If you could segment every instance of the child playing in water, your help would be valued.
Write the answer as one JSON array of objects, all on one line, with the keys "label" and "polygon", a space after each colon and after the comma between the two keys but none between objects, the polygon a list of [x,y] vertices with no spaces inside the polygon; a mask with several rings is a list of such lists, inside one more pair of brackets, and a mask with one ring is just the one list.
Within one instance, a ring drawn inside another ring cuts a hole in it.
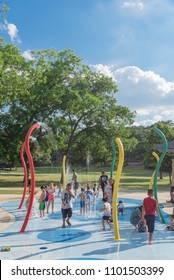
[{"label": "child playing in water", "polygon": [[61,197],[62,191],[62,185],[59,181],[58,183],[58,197]]},{"label": "child playing in water", "polygon": [[109,225],[110,229],[112,229],[111,222],[110,224],[111,211],[111,207],[110,203],[108,203],[106,198],[103,198],[102,201],[104,208],[103,208],[100,210],[98,211],[100,212],[104,211],[103,212],[102,222],[103,230],[105,230],[105,220]]},{"label": "child playing in water", "polygon": [[93,192],[94,199],[93,199],[95,203],[97,201],[99,194],[99,188],[98,188],[96,183],[94,183]]},{"label": "child playing in water", "polygon": [[144,219],[140,219],[140,221],[138,223],[137,228],[138,232],[142,233],[143,232],[147,232],[147,227],[145,223],[145,220]]},{"label": "child playing in water", "polygon": [[91,208],[91,202],[93,193],[91,192],[89,183],[87,183],[87,190],[85,191],[86,197],[86,211],[88,207],[89,211]]},{"label": "child playing in water", "polygon": [[72,203],[71,198],[75,198],[75,196],[72,191],[72,188],[71,183],[67,183],[66,188],[67,189],[63,190],[61,199],[62,201],[61,209],[62,213],[62,217],[63,223],[62,228],[63,228],[67,227],[65,226],[65,222],[70,226],[71,226],[70,219],[72,215]]},{"label": "child playing in water", "polygon": [[45,196],[45,200],[46,214],[48,211],[48,186],[47,185],[43,186],[45,187],[46,197]]},{"label": "child playing in water", "polygon": [[118,216],[119,214],[123,215],[124,211],[124,205],[122,201],[120,200],[118,203],[117,207],[118,211]]},{"label": "child playing in water", "polygon": [[42,192],[41,193],[39,200],[39,204],[40,216],[42,218],[44,218],[45,212],[44,214],[45,207],[45,203],[46,193],[45,188],[46,187],[42,186],[40,188]]},{"label": "child playing in water", "polygon": [[108,179],[107,182],[107,184],[105,190],[104,197],[106,197],[108,202],[112,205],[112,194],[113,196],[112,188],[113,180],[112,179]]},{"label": "child playing in water", "polygon": [[51,182],[50,187],[48,190],[48,200],[47,215],[49,212],[49,208],[51,203],[52,209],[52,213],[54,213],[54,206],[55,192],[55,188],[53,182]]},{"label": "child playing in water", "polygon": [[81,188],[81,192],[78,196],[80,199],[80,215],[85,215],[85,212],[86,208],[85,210],[86,206],[85,204],[86,202],[86,198],[85,189],[83,188]]}]

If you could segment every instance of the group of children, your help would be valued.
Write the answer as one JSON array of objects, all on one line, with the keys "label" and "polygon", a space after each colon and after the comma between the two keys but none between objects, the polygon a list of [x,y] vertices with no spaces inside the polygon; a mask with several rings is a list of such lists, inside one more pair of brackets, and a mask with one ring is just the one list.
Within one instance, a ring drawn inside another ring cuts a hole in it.
[{"label": "group of children", "polygon": [[80,192],[77,197],[79,198],[80,202],[80,215],[85,215],[86,211],[91,209],[91,202],[95,203],[97,201],[99,193],[99,189],[96,184],[95,182],[93,189],[93,191],[92,192],[89,184],[88,182],[87,185],[86,190],[82,187]]},{"label": "group of children", "polygon": [[[62,192],[61,201],[62,199],[62,204],[61,206],[63,223],[62,228],[66,228],[66,222],[69,226],[71,225],[70,220],[70,219],[72,215],[72,202],[71,198],[75,198],[75,196],[73,192],[72,193],[72,188],[71,183],[66,184],[66,189]],[[87,207],[88,208],[90,209],[91,202],[93,196],[93,201],[98,198],[99,193],[99,189],[96,184],[94,184],[93,191],[94,192],[91,191],[89,183],[87,183],[87,187],[86,190],[82,187],[80,192],[77,196],[80,200],[80,215],[85,215]],[[103,230],[105,230],[105,220],[109,225],[111,230],[111,220],[110,222],[111,214],[111,205],[108,201],[107,203],[107,198],[103,198],[102,201],[104,207],[100,210],[99,211],[99,212],[103,212],[102,222]]]},{"label": "group of children", "polygon": [[[130,217],[130,221],[135,227],[138,231],[139,232],[148,232],[148,241],[149,245],[153,244],[153,236],[155,225],[155,218],[156,212],[158,215],[160,220],[160,218],[161,218],[159,214],[157,201],[153,198],[153,189],[148,189],[147,196],[143,201],[143,205],[133,210],[131,215]],[[111,219],[110,216],[112,207],[108,206],[113,204],[112,203],[112,194],[114,185],[113,184],[112,180],[110,179],[106,176],[104,171],[102,171],[102,174],[100,178],[102,190],[103,192],[103,199],[102,201],[104,205],[104,208],[100,211],[104,211],[104,214],[102,220],[103,229],[105,229],[105,221],[107,221],[111,229],[111,227],[110,223]],[[123,215],[124,211],[124,205],[122,201],[120,200],[117,206],[117,210],[119,216],[119,214]],[[173,230],[174,226],[174,212],[173,215],[170,215],[170,223],[169,230]],[[174,203],[174,189],[172,190],[171,188],[171,202]]]},{"label": "group of children", "polygon": [[[92,200],[94,203],[99,195],[99,188],[95,182],[93,189],[91,190],[89,183],[87,183],[86,190],[82,186],[79,195],[77,192],[78,188],[76,188],[75,194],[72,187],[72,183],[67,183],[65,190],[62,190],[62,186],[58,181],[58,197],[61,197],[61,202],[62,222],[62,228],[66,228],[66,224],[71,227],[70,219],[72,215],[72,198],[76,197],[79,199],[80,209],[80,215],[85,215],[88,208],[90,210]],[[158,209],[157,201],[153,197],[153,190],[149,188],[147,197],[143,201],[143,205],[134,209],[133,210],[130,217],[130,223],[134,225],[136,229],[140,232],[149,232],[149,244],[153,243],[152,241],[155,223],[155,215]],[[103,197],[102,200],[103,208],[98,212],[103,212],[102,221],[102,227],[105,231],[105,222],[107,222],[111,230],[112,227],[111,225],[112,219],[112,206],[113,186],[114,188],[113,180],[106,178],[106,181],[102,188]],[[43,218],[45,209],[47,214],[49,213],[50,204],[52,207],[52,213],[54,213],[54,202],[56,190],[52,182],[49,187],[47,186],[40,186],[41,192],[39,199],[39,203],[40,217]],[[121,200],[118,202],[117,209],[118,215],[121,214],[122,216],[125,210],[123,202]],[[174,229],[174,214],[171,218],[171,222],[170,229]],[[174,189],[171,193],[171,202],[174,203]],[[28,207],[29,201],[29,196],[26,202],[26,206]]]},{"label": "group of children", "polygon": [[149,238],[148,236],[148,241],[149,245],[153,244],[153,237],[155,225],[155,220],[156,212],[158,215],[160,220],[160,217],[158,209],[158,204],[156,200],[156,199],[153,198],[153,189],[148,189],[147,193],[147,197],[143,199],[143,205],[134,209],[133,210],[131,214],[130,219],[131,224],[135,226],[136,229],[140,232],[148,232]]},{"label": "group of children", "polygon": [[[68,183],[64,191],[60,182],[58,182],[58,197],[61,197],[61,207],[63,223],[62,226],[64,229],[66,226],[66,222],[70,227],[70,219],[72,215],[72,198],[78,197],[79,201],[80,211],[80,215],[85,215],[87,211],[91,209],[91,204],[96,203],[99,195],[99,188],[95,182],[92,190],[88,181],[86,188],[86,190],[83,186],[78,194],[78,188],[74,188],[72,183]],[[107,178],[104,189],[102,189],[103,193],[103,197],[102,201],[103,207],[99,212],[103,212],[102,223],[103,230],[105,230],[105,220],[109,225],[111,230],[112,214],[112,207],[113,185],[113,180]],[[39,199],[39,203],[40,217],[44,218],[44,210],[46,207],[48,213],[49,207],[52,203],[52,213],[54,213],[54,203],[55,193],[56,189],[51,182],[49,190],[47,186],[41,186],[41,194]],[[118,212],[118,216],[119,214],[123,215],[124,211],[124,205],[122,201],[119,201],[117,206]]]},{"label": "group of children", "polygon": [[[103,192],[103,196],[102,200],[103,208],[98,212],[103,212],[102,223],[102,229],[105,230],[105,220],[109,225],[109,226],[111,230],[112,214],[112,205],[113,191],[113,187],[114,183],[112,179],[108,179],[106,175],[106,180],[103,184],[102,191]],[[87,209],[90,209],[91,202],[92,200],[92,196],[94,203],[97,199],[99,194],[99,188],[95,182],[93,189],[93,192],[91,191],[89,183],[87,183],[87,189],[81,188],[81,191],[77,198],[80,198],[80,215],[85,215]],[[118,215],[121,214],[122,216],[125,210],[123,202],[121,200],[118,202],[117,209]]]},{"label": "group of children", "polygon": [[[49,188],[46,184],[45,186],[43,185],[40,187],[41,191],[41,192],[40,196],[38,200],[39,204],[40,217],[43,218],[44,218],[45,214],[45,208],[48,215],[49,211],[50,205],[52,209],[52,213],[54,213],[54,206],[55,192],[56,190],[54,186],[53,182],[51,182]],[[31,188],[29,188],[28,191],[29,191],[29,195],[26,201],[26,208],[28,209],[29,204],[30,200]],[[35,197],[33,203],[33,208],[36,213],[35,199]],[[36,191],[35,194],[37,193]]]},{"label": "group of children", "polygon": [[[160,221],[161,219],[160,214],[158,210],[158,205],[157,201],[153,198],[153,189],[148,189],[148,193],[147,191],[148,196],[143,200],[143,205],[135,208],[132,212],[130,218],[130,223],[135,226],[135,227],[138,231],[139,232],[148,232],[149,234],[149,241],[148,239],[149,244],[153,244],[153,236],[155,225],[155,216],[157,212]],[[167,230],[172,231],[174,230],[174,187],[171,187],[171,193],[170,191],[171,198],[170,200],[165,202],[172,204],[173,206],[173,213],[169,214],[170,221],[170,225],[165,228]]]},{"label": "group of children", "polygon": [[[133,210],[131,215],[130,217],[130,221],[135,227],[138,231],[139,232],[148,232],[148,243],[149,245],[153,244],[153,238],[155,226],[155,217],[157,213],[160,221],[161,219],[158,209],[158,204],[156,200],[153,196],[154,196],[153,189],[148,189],[147,193],[147,197],[143,199],[143,203],[142,206],[138,207]],[[106,221],[109,225],[110,229],[112,228],[111,224],[112,218],[112,205],[113,187],[113,183],[112,179],[107,179],[103,189],[102,187],[103,195],[103,200],[102,198],[103,208],[99,212],[103,212],[102,223],[103,230],[105,230],[105,223]],[[174,230],[174,187],[171,187],[171,193],[170,191],[171,199],[169,202],[173,204],[173,214],[170,215],[170,225],[167,230]],[[122,216],[125,210],[123,202],[121,200],[118,202],[117,209],[118,215],[121,214]],[[82,201],[85,201],[85,193],[83,188],[82,191],[79,196],[80,196]],[[88,185],[87,188],[86,194],[91,192],[90,191],[90,187]],[[85,202],[79,202],[83,204]]]}]

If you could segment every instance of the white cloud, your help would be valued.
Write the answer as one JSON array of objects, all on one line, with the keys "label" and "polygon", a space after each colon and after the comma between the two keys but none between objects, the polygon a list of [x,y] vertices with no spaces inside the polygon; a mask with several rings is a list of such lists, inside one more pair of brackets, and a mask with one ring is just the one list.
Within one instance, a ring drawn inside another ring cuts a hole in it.
[{"label": "white cloud", "polygon": [[115,82],[115,78],[113,74],[112,69],[113,66],[111,66],[100,64],[95,64],[97,65],[92,65],[92,69],[93,67],[96,71],[97,72],[98,72],[108,77],[113,79]]},{"label": "white cloud", "polygon": [[118,103],[129,108],[129,109],[137,111],[137,116],[135,121],[135,125],[151,125],[157,121],[161,121],[174,120],[174,82],[169,82],[165,79],[153,71],[144,71],[139,68],[135,66],[129,66],[117,69],[113,71],[113,65],[112,67],[105,65],[95,65],[95,69],[101,72],[107,76],[112,77],[118,86],[119,92],[116,93],[116,96]]},{"label": "white cloud", "polygon": [[157,74],[152,71],[144,71],[137,67],[133,66],[128,66],[115,70],[113,73],[114,76],[119,89],[118,98],[120,102],[130,106],[132,109],[136,109],[141,108],[143,103],[143,108],[153,106],[164,104],[171,104],[172,100],[174,103],[174,82],[167,82],[164,78]]},{"label": "white cloud", "polygon": [[122,5],[123,8],[131,8],[141,10],[143,10],[145,6],[143,2],[138,0],[131,0],[127,1],[124,1]]},{"label": "white cloud", "polygon": [[146,116],[150,114],[149,110],[143,109],[138,109],[137,112],[138,115],[141,116]]},{"label": "white cloud", "polygon": [[150,126],[159,121],[163,121],[163,117],[160,115],[156,115],[151,118],[146,119],[137,121],[134,122],[134,125],[137,126],[141,125],[144,126]]},{"label": "white cloud", "polygon": [[14,24],[10,23],[7,25],[7,27],[8,33],[12,41],[14,41],[15,37],[16,39],[18,35],[18,30],[16,26]]},{"label": "white cloud", "polygon": [[33,60],[34,59],[32,55],[30,50],[25,50],[22,54],[23,57],[27,60]]},{"label": "white cloud", "polygon": [[10,37],[11,41],[15,42],[13,41],[17,40],[15,41],[20,42],[18,35],[18,30],[15,24],[11,23],[8,23],[6,20],[2,27],[2,29],[6,30]]},{"label": "white cloud", "polygon": [[144,127],[149,126],[150,126],[154,124],[155,123],[157,122],[154,120],[154,118],[150,119],[146,119],[141,121],[135,121],[133,125],[136,126],[146,126]]}]

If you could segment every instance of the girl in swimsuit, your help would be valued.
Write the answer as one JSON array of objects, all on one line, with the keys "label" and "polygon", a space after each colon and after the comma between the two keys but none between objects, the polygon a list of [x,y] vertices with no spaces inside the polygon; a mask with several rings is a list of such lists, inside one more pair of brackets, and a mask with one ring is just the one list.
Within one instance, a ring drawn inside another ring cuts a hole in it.
[{"label": "girl in swimsuit", "polygon": [[53,182],[51,182],[50,187],[48,190],[48,200],[47,215],[49,212],[49,208],[51,203],[52,209],[52,213],[54,213],[54,206],[55,192],[55,188]]}]

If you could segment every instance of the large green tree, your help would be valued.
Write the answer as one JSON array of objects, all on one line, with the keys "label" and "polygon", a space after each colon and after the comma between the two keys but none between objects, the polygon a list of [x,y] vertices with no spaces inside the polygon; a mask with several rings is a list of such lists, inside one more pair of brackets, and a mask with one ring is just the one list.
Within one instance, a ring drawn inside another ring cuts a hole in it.
[{"label": "large green tree", "polygon": [[[76,56],[72,50],[57,51],[51,49],[32,52],[33,60],[27,61],[23,58],[18,48],[12,44],[6,44],[1,40],[1,52],[0,65],[1,73],[0,78],[2,82],[0,90],[2,97],[0,101],[2,110],[1,119],[1,134],[3,141],[1,141],[3,156],[9,159],[16,159],[19,152],[19,148],[29,127],[36,122],[42,122],[47,123],[51,128],[56,138],[57,148],[54,141],[54,146],[49,145],[49,148],[54,149],[58,148],[62,150],[62,154],[70,155],[73,148],[76,143],[82,143],[86,150],[88,146],[94,147],[90,144],[96,140],[94,136],[99,135],[98,140],[98,148],[100,145],[100,139],[105,139],[106,148],[109,148],[112,138],[120,136],[127,147],[130,142],[125,140],[129,137],[129,127],[132,123],[135,114],[127,108],[117,104],[115,94],[118,89],[112,79],[105,76],[100,73],[93,72],[87,65],[84,65],[82,59]],[[36,139],[32,144],[33,150],[36,142],[45,136],[45,128],[40,128],[34,135]],[[85,136],[85,142],[81,139]],[[46,150],[49,150],[45,143]],[[39,154],[37,152],[37,161]],[[8,138],[9,140],[5,143]]]},{"label": "large green tree", "polygon": [[18,47],[13,44],[7,44],[5,43],[3,38],[0,38],[0,109],[6,108],[7,105],[12,104],[13,101],[17,100],[19,96],[28,91],[28,79],[27,74],[29,69],[28,64],[25,59],[21,54],[18,48]]},{"label": "large green tree", "polygon": [[13,163],[16,161],[17,155],[16,151],[18,151],[19,147],[21,131],[20,122],[18,126],[18,120],[11,110],[13,104],[18,103],[18,97],[26,93],[28,89],[28,82],[27,73],[29,68],[28,64],[16,46],[12,44],[5,44],[3,38],[0,38],[0,140],[0,155],[1,161],[5,161]]},{"label": "large green tree", "polygon": [[[118,136],[127,137],[129,128],[125,129],[125,125],[131,125],[134,113],[130,112],[128,108],[118,105],[116,101],[115,95],[117,88],[114,82],[109,78],[101,74],[92,72],[90,68],[82,65],[80,71],[69,80],[69,87],[62,99],[63,101],[60,106],[61,117],[59,116],[53,119],[52,125],[57,131],[57,135],[61,135],[66,141],[65,154],[68,156],[74,144],[80,141],[84,143],[83,137],[85,137],[85,141],[89,146],[95,141],[97,142],[96,134],[100,135],[100,137],[108,141],[110,146],[111,138]],[[100,146],[100,141],[98,141],[98,146]],[[55,126],[54,123],[56,119]]]},{"label": "large green tree", "polygon": [[138,161],[136,160],[143,161],[144,159],[144,158],[146,151],[146,147],[148,140],[148,133],[149,129],[148,127],[138,126],[133,126],[131,127],[130,136],[133,140],[134,138],[134,145],[127,150],[129,151],[126,151],[125,156],[128,161]]},{"label": "large green tree", "polygon": [[[33,52],[33,60],[27,62],[20,53],[19,49],[12,44],[4,44],[0,45],[2,49],[1,54],[2,58],[1,63],[2,74],[0,77],[2,87],[1,90],[1,133],[1,143],[5,148],[2,147],[1,152],[1,158],[6,158],[7,161],[11,161],[13,156],[13,164],[19,152],[19,147],[22,143],[29,127],[36,122],[45,122],[48,117],[57,113],[61,102],[61,97],[64,93],[67,86],[67,81],[69,76],[77,66],[80,60],[70,50],[66,50],[58,54],[54,51],[50,50],[39,52]],[[37,135],[35,135],[38,141],[43,134],[43,130],[39,129]],[[32,145],[32,149],[36,146],[37,140]],[[11,148],[13,145],[13,154]]]}]

